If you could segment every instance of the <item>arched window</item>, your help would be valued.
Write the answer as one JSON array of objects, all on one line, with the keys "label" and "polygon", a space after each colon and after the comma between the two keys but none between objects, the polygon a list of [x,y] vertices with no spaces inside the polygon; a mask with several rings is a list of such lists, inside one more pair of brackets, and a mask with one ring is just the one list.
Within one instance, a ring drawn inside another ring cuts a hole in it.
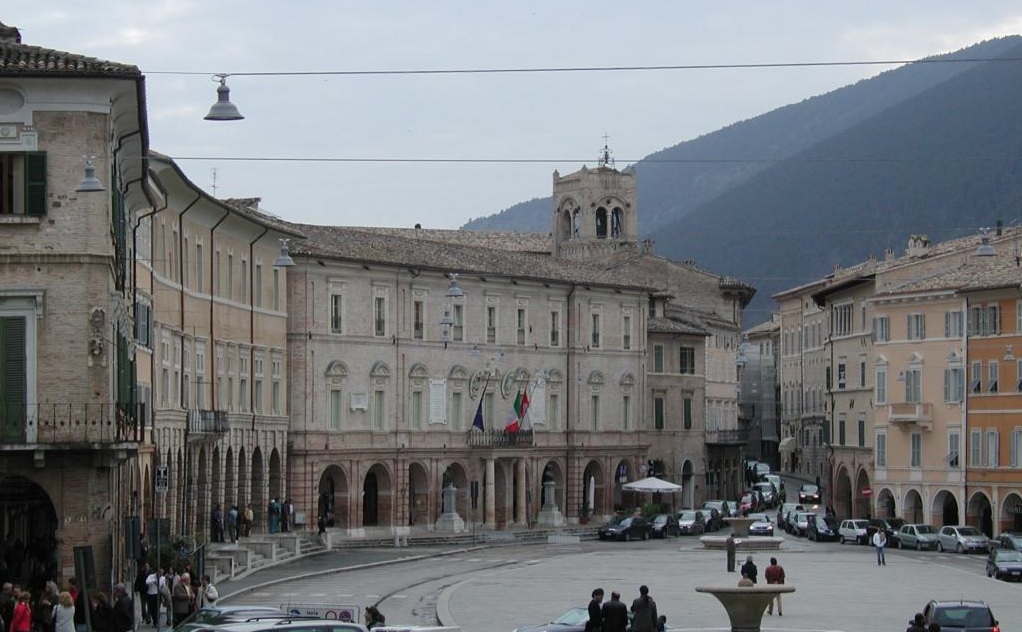
[{"label": "arched window", "polygon": [[596,237],[599,239],[603,239],[607,238],[608,226],[608,214],[606,208],[602,207],[598,207],[596,211]]}]

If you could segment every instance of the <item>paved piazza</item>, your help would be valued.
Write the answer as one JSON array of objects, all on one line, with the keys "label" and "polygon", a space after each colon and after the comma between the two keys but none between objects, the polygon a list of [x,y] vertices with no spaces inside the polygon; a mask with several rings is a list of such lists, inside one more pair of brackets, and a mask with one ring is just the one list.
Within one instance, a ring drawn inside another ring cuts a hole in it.
[{"label": "paved piazza", "polygon": [[[574,605],[585,605],[594,586],[619,591],[627,604],[638,595],[638,585],[645,583],[672,630],[730,629],[726,613],[714,596],[694,592],[697,585],[736,585],[739,575],[726,572],[724,552],[704,551],[695,539],[682,538],[663,541],[620,543],[585,543],[582,554],[546,554],[537,546],[529,563],[479,574],[443,590],[436,608],[444,624],[461,626],[464,632],[510,632],[517,625],[550,621]],[[783,551],[775,552],[796,592],[784,597],[784,617],[764,615],[763,629],[814,630],[865,632],[905,630],[910,617],[930,599],[981,599],[989,603],[1004,632],[1022,631],[1022,583],[1006,583],[985,577],[984,557],[943,553],[889,550],[886,567],[878,567],[871,547],[813,542],[786,538]],[[761,582],[770,554],[754,554]]]}]

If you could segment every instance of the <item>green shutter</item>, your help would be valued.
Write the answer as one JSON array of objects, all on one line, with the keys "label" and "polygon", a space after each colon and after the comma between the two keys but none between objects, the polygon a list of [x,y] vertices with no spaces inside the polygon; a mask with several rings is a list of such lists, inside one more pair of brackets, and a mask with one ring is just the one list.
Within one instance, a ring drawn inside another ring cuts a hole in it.
[{"label": "green shutter", "polygon": [[46,184],[46,154],[42,152],[25,153],[25,167],[26,214],[39,216],[46,215],[47,209]]},{"label": "green shutter", "polygon": [[0,390],[0,442],[15,442],[23,440],[26,394],[25,317],[7,317],[0,320]]}]

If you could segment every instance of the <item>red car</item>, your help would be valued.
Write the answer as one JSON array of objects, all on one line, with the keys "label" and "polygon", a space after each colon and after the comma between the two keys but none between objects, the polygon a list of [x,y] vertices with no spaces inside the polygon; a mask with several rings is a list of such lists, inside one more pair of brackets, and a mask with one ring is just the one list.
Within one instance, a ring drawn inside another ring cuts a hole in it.
[{"label": "red car", "polygon": [[743,515],[749,512],[753,512],[757,510],[757,496],[752,493],[743,495],[739,503],[739,512]]}]

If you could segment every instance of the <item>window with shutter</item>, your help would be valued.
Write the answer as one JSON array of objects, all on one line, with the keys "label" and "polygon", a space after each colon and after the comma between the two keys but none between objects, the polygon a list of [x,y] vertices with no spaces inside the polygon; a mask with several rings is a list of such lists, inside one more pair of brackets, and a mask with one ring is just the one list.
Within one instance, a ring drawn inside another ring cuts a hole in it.
[{"label": "window with shutter", "polygon": [[24,317],[6,317],[0,319],[0,386],[0,441],[7,442],[23,440],[26,398],[26,377],[25,333],[26,325]]},{"label": "window with shutter", "polygon": [[40,216],[46,214],[46,154],[42,152],[0,152],[0,214],[9,215],[31,215]]}]

